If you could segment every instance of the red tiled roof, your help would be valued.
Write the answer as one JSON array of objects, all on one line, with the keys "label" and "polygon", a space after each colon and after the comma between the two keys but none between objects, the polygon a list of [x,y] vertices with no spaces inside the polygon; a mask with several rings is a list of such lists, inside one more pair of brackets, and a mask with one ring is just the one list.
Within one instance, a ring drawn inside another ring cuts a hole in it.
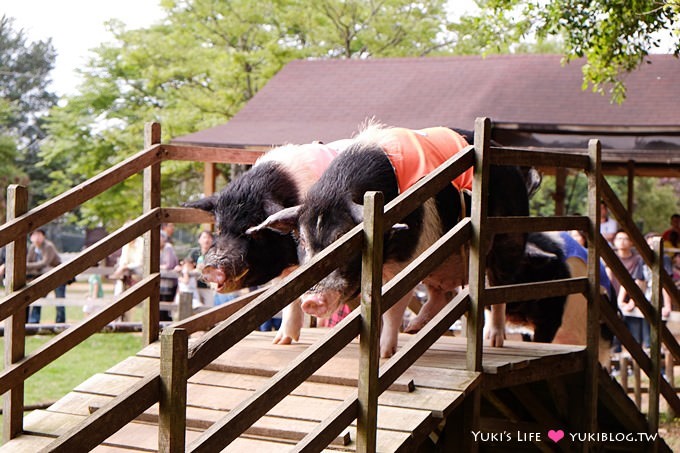
[{"label": "red tiled roof", "polygon": [[305,143],[315,140],[330,141],[351,136],[365,118],[374,117],[385,124],[414,128],[440,125],[472,129],[475,117],[486,116],[497,122],[586,125],[649,126],[680,125],[680,61],[670,55],[653,55],[637,70],[625,76],[627,99],[622,105],[612,104],[610,98],[582,89],[582,59],[563,66],[559,55],[530,54],[525,55],[434,57],[355,60],[316,60],[294,61],[285,66],[241,111],[225,124],[174,139],[173,142],[225,146],[267,146],[288,143]]}]

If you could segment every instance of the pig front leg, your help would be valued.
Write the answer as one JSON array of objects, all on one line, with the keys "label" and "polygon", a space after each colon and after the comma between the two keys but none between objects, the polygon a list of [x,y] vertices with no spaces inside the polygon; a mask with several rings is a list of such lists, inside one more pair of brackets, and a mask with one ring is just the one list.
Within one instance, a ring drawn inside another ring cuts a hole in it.
[{"label": "pig front leg", "polygon": [[381,358],[388,358],[393,356],[397,352],[398,334],[402,325],[404,313],[412,294],[408,293],[385,313],[382,318],[383,322],[380,339],[380,354]]},{"label": "pig front leg", "polygon": [[407,333],[417,333],[435,316],[441,311],[452,297],[448,297],[442,289],[436,286],[426,285],[428,290],[428,300],[422,307],[416,316],[412,319],[404,330]]},{"label": "pig front leg", "polygon": [[301,330],[304,320],[304,314],[301,308],[301,303],[298,298],[283,309],[282,318],[282,323],[280,328],[277,332],[273,342],[275,344],[287,345],[299,340]]},{"label": "pig front leg", "polygon": [[491,319],[490,326],[487,332],[487,337],[490,341],[489,342],[490,346],[495,347],[502,347],[505,339],[505,304],[495,304],[491,306]]}]

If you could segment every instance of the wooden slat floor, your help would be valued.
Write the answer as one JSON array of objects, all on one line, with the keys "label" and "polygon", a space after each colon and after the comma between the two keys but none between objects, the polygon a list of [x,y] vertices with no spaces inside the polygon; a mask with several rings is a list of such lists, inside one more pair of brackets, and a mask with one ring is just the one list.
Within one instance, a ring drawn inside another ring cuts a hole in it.
[{"label": "wooden slat floor", "polygon": [[[582,347],[509,342],[502,348],[485,348],[482,374],[465,371],[466,339],[457,337],[442,337],[380,397],[378,415],[378,451],[413,451],[462,400],[466,394],[480,384],[485,388],[497,388],[583,370],[584,356]],[[288,346],[271,345],[274,333],[254,332],[189,380],[187,398],[187,443],[191,442],[213,423],[266,383],[268,379],[314,342],[326,334],[327,329],[304,329],[299,343]],[[272,452],[289,451],[290,445],[303,437],[330,414],[345,398],[355,393],[358,373],[358,342],[354,341],[278,404],[224,451]],[[160,345],[155,343],[103,373],[93,376],[47,409],[32,412],[24,418],[24,434],[4,445],[0,451],[33,452],[48,446],[53,439],[71,428],[147,374],[158,370]],[[158,409],[157,403],[93,451],[102,452],[156,451],[158,439],[157,425]],[[351,426],[335,439],[328,451],[354,451],[355,426]],[[411,336],[403,335],[399,344],[405,344]]]}]

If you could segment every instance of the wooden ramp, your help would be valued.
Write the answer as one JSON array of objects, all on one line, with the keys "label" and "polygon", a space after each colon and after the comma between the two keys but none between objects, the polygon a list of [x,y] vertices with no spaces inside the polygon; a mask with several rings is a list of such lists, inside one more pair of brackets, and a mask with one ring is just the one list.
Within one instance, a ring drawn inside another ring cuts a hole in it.
[{"label": "wooden ramp", "polygon": [[[378,451],[415,451],[430,436],[435,436],[440,425],[462,402],[465,396],[482,383],[482,374],[465,371],[465,338],[443,337],[379,398],[378,423]],[[254,332],[190,379],[188,387],[187,442],[191,442],[204,430],[260,387],[275,373],[286,366],[291,360],[326,333],[326,329],[304,329],[299,343],[289,346],[271,345],[273,333]],[[249,429],[245,435],[228,447],[227,451],[271,452],[286,451],[329,415],[347,397],[356,392],[358,369],[358,344],[355,340]],[[92,377],[47,409],[31,412],[24,420],[25,433],[2,447],[3,451],[35,451],[48,446],[54,438],[67,431],[141,378],[159,367],[159,346],[157,342],[102,374]],[[530,382],[552,376],[577,372],[583,368],[583,348],[508,342],[505,348],[488,348],[484,356],[484,388],[491,389]],[[141,416],[112,436],[94,451],[156,451],[158,443],[158,405],[154,405]],[[352,426],[335,439],[327,450],[354,451],[355,427]],[[404,334],[400,344],[404,344],[410,337]]]}]

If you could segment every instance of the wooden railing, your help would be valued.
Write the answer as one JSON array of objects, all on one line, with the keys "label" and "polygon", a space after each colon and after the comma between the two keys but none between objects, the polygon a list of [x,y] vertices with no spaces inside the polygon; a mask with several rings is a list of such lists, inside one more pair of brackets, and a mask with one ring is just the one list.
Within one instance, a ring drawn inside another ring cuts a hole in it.
[{"label": "wooden railing", "polygon": [[[358,419],[358,451],[371,451],[375,446],[377,397],[464,313],[468,315],[468,370],[481,371],[483,310],[490,304],[582,292],[588,297],[588,335],[584,401],[584,431],[595,432],[599,368],[598,359],[599,323],[601,317],[622,337],[622,342],[655,382],[671,406],[680,405],[666,381],[659,381],[658,341],[654,343],[651,360],[621,329],[622,323],[606,303],[600,304],[599,261],[601,254],[617,275],[621,273],[599,233],[599,199],[604,198],[622,225],[633,227],[600,174],[600,143],[592,140],[587,154],[577,155],[490,147],[488,119],[478,119],[475,126],[475,147],[468,147],[383,208],[380,194],[369,194],[365,202],[365,221],[274,287],[266,288],[182,321],[161,335],[161,370],[147,376],[52,443],[48,451],[70,451],[95,447],[156,402],[160,402],[160,451],[184,450],[186,381],[334,269],[337,263],[363,252],[362,309],[351,313],[322,340],[315,344],[190,444],[189,451],[212,451],[224,448],[360,333],[361,367],[358,396],[347,399],[334,413],[295,447],[295,451],[318,451],[354,420]],[[158,125],[147,127],[147,149],[50,202],[26,213],[21,188],[13,188],[8,222],[0,228],[0,245],[8,244],[8,271],[10,294],[0,301],[0,314],[5,320],[10,361],[0,378],[5,397],[5,439],[21,433],[20,411],[23,407],[23,380],[138,302],[145,300],[146,342],[158,339],[158,227],[161,222],[207,223],[213,218],[197,210],[160,207],[160,162],[166,159],[223,162],[252,163],[259,152],[161,145]],[[146,235],[145,279],[120,296],[112,306],[57,337],[31,356],[24,357],[22,332],[25,306],[141,234]],[[26,285],[21,273],[25,257],[25,234],[139,171],[144,171],[144,212],[135,221],[92,246],[74,259]],[[573,278],[537,284],[486,288],[485,283],[485,254],[494,233],[584,229],[589,237],[587,278]],[[545,218],[487,218],[488,170],[491,164],[551,165],[585,171],[589,180],[588,216]],[[471,214],[385,285],[381,284],[382,231],[404,217],[472,165],[475,171]],[[376,356],[380,316],[451,254],[465,244],[470,246],[470,285],[379,369]],[[653,321],[654,338],[661,338],[676,359],[680,348],[668,330],[658,328],[658,307],[653,308],[622,275],[621,280],[647,317]],[[480,389],[472,393],[471,420],[479,420]],[[210,329],[197,343],[188,344],[188,334]],[[655,409],[649,414],[650,430],[658,421],[658,392]],[[657,255],[650,250],[642,251],[645,261],[654,265]],[[656,278],[668,288],[669,278]]]}]

